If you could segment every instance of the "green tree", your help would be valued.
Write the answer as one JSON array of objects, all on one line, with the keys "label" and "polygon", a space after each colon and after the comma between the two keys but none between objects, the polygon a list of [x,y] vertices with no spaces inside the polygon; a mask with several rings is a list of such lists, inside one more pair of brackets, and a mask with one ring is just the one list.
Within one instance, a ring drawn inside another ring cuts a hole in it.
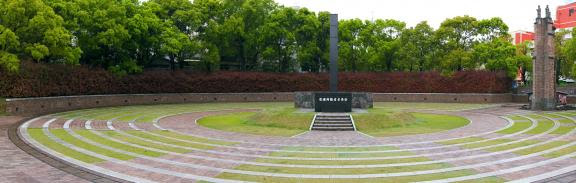
[{"label": "green tree", "polygon": [[475,67],[482,65],[488,70],[493,71],[498,71],[502,70],[507,72],[508,76],[513,77],[516,75],[518,67],[518,61],[516,57],[516,47],[509,40],[502,38],[498,39],[493,39],[492,41],[479,43],[473,47],[473,55]]},{"label": "green tree", "polygon": [[362,42],[360,39],[360,34],[363,30],[365,28],[365,24],[359,19],[351,19],[349,20],[341,20],[339,23],[339,59],[341,60],[340,64],[343,66],[343,70],[355,72],[359,70],[359,62],[363,54]]},{"label": "green tree", "polygon": [[425,21],[419,23],[413,28],[405,29],[400,38],[401,46],[399,51],[403,58],[404,62],[408,64],[407,70],[411,71],[424,71],[430,69],[431,63],[432,54],[434,50],[433,38],[434,32],[433,28],[431,27]]},{"label": "green tree", "polygon": [[[13,48],[16,52],[25,57],[32,58],[38,61],[73,64],[77,64],[82,51],[78,47],[74,47],[73,36],[64,26],[64,19],[55,13],[51,7],[47,5],[41,0],[2,0],[0,3],[0,25],[1,25],[16,35],[20,44],[18,48]],[[4,56],[13,60],[14,56]],[[14,61],[9,62],[14,64]]]},{"label": "green tree", "polygon": [[16,34],[9,29],[1,25],[0,26],[0,67],[10,72],[14,72],[18,71],[19,66],[20,62],[16,54],[14,54],[17,50],[19,47],[20,43]]},{"label": "green tree", "polygon": [[299,25],[296,21],[298,17],[296,9],[288,8],[282,7],[272,13],[262,29],[262,38],[265,46],[263,54],[263,58],[273,65],[276,65],[278,72],[283,72],[294,71],[295,68],[294,57],[293,57],[296,53],[297,48],[295,31]]},{"label": "green tree", "polygon": [[556,50],[555,54],[558,66],[558,69],[557,74],[560,76],[569,77],[573,77],[573,71],[574,63],[576,60],[572,60],[568,59],[567,54],[569,52],[573,52],[573,51],[566,48],[569,43],[572,39],[566,39],[566,37],[572,34],[572,30],[570,29],[562,29],[557,32],[556,33],[554,38]]}]

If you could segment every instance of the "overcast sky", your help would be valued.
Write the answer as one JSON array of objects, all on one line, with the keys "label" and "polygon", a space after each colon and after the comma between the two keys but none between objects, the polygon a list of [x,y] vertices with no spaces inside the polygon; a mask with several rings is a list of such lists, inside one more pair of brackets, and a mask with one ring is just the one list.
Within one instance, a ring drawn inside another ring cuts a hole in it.
[{"label": "overcast sky", "polygon": [[437,29],[442,21],[448,18],[464,15],[469,15],[481,19],[496,17],[501,17],[509,27],[510,31],[523,30],[532,31],[536,10],[538,5],[542,5],[543,10],[545,5],[549,5],[554,18],[557,6],[566,4],[575,0],[274,0],[280,4],[291,7],[294,6],[305,7],[316,12],[321,11],[328,11],[338,13],[340,19],[360,18],[365,20],[378,19],[394,19],[406,22],[408,26],[413,26],[422,21],[427,21],[433,27]]}]

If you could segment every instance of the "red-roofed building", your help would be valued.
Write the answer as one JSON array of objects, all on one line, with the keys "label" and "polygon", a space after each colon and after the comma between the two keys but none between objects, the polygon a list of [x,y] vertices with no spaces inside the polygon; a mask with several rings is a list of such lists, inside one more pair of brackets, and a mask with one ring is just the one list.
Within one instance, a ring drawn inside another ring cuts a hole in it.
[{"label": "red-roofed building", "polygon": [[534,34],[533,32],[523,31],[517,31],[515,32],[514,33],[514,44],[518,44],[522,43],[526,41],[533,41],[534,39]]},{"label": "red-roofed building", "polygon": [[557,9],[556,16],[555,27],[560,29],[567,28],[571,28],[576,26],[576,1],[575,3],[571,3],[566,5],[560,6]]}]

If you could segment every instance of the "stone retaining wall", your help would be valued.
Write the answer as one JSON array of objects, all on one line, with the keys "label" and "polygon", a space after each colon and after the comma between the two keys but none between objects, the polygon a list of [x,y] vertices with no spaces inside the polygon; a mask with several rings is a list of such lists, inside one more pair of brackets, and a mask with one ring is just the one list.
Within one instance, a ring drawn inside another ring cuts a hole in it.
[{"label": "stone retaining wall", "polygon": [[289,102],[293,101],[293,93],[231,93],[227,94],[221,93],[186,93],[184,94],[137,94],[115,95],[70,96],[56,97],[27,98],[11,99],[6,99],[6,113],[13,115],[33,115],[73,110],[78,109],[102,107],[115,106],[136,105],[155,104],[195,103],[226,102],[272,102],[276,101]]},{"label": "stone retaining wall", "polygon": [[[131,105],[160,104],[187,103],[231,102],[293,102],[295,97],[294,93],[290,92],[284,92],[282,93],[196,93],[174,94],[142,94],[108,95],[74,96],[31,98],[6,99],[6,112],[11,115],[22,115],[26,116],[89,108]],[[501,94],[466,94],[444,93],[373,93],[373,102],[427,102],[450,103],[508,103],[512,102],[519,103],[528,103],[528,97],[525,95]],[[576,103],[576,96],[569,96],[568,103]]]},{"label": "stone retaining wall", "polygon": [[501,103],[512,102],[512,98],[511,94],[480,94],[458,93],[374,93],[373,95],[374,101],[381,102],[431,102],[444,103]]}]

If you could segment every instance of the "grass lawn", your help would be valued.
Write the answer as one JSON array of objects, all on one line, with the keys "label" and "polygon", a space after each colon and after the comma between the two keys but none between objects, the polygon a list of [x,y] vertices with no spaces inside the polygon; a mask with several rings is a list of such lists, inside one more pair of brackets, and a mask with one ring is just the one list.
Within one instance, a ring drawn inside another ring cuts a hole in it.
[{"label": "grass lawn", "polygon": [[211,116],[198,120],[198,124],[206,127],[225,131],[229,131],[261,135],[288,136],[292,136],[307,131],[313,117],[314,113],[301,113],[292,107],[277,107],[273,108],[268,108],[261,112],[248,112],[236,113],[221,115]]},{"label": "grass lawn", "polygon": [[[354,113],[353,116],[358,130],[373,136],[391,136],[408,135],[438,132],[458,128],[469,124],[468,120],[461,117],[449,115],[417,113],[411,112],[402,112],[403,106],[400,102],[398,107],[390,106],[389,107],[390,103],[378,103],[381,105],[373,109],[369,109],[367,113]],[[206,127],[220,130],[261,135],[286,136],[292,136],[304,132],[308,130],[313,117],[313,113],[301,112],[291,106],[281,106],[269,106],[262,111],[258,112],[246,112],[220,115],[203,118],[198,121],[199,124]],[[433,107],[441,106],[440,109],[445,108],[454,107],[453,104],[426,104],[418,107]],[[480,107],[476,104],[466,104],[462,105],[456,104],[455,106],[459,108],[474,107]],[[391,104],[396,105],[396,102]]]},{"label": "grass lawn", "polygon": [[469,125],[470,121],[462,117],[449,115],[418,113],[406,112],[390,111],[390,110],[375,108],[377,109],[372,109],[367,113],[353,114],[357,129],[360,131],[370,135],[379,137],[390,136],[411,135],[438,132],[453,129]]}]

